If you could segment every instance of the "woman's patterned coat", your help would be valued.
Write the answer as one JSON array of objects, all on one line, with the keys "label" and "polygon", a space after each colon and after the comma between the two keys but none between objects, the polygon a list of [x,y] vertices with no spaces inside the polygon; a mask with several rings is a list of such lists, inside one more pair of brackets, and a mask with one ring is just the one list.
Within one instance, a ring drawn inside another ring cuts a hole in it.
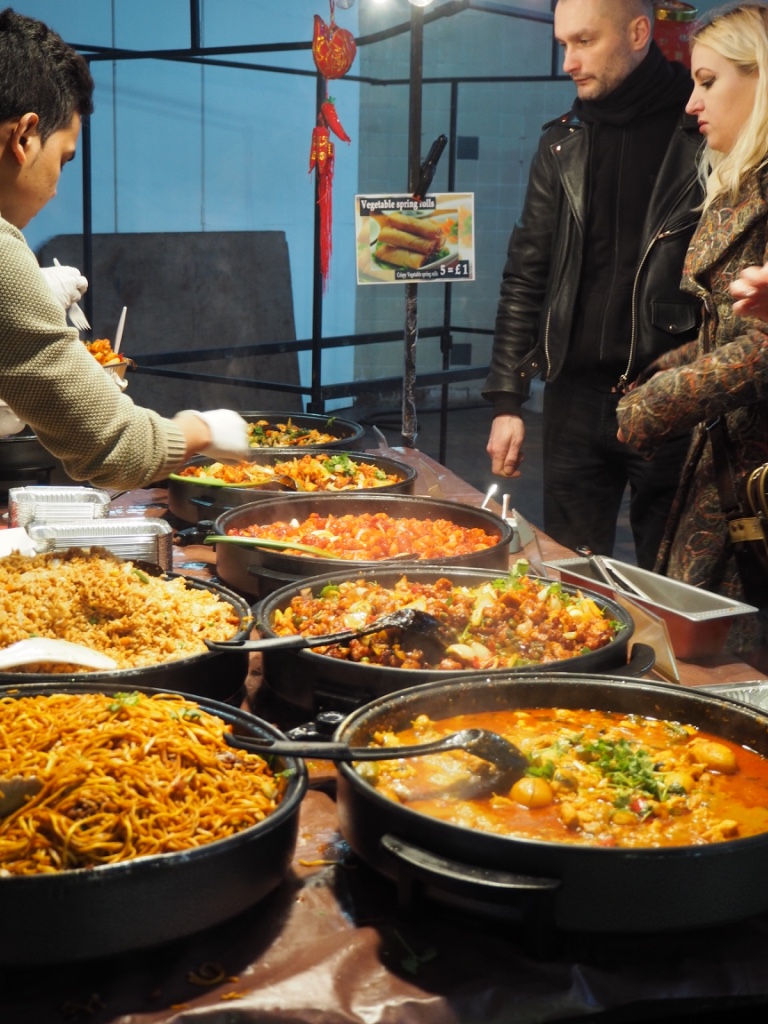
[{"label": "woman's patterned coat", "polygon": [[[687,253],[682,288],[702,298],[705,322],[698,339],[664,355],[647,370],[636,387],[620,400],[617,413],[619,427],[626,441],[639,450],[651,452],[664,437],[695,428],[693,438],[655,570],[687,583],[744,601],[744,595],[733,555],[729,550],[727,529],[720,505],[705,422],[725,415],[740,478],[768,459],[768,324],[735,315],[728,286],[742,267],[768,263],[768,168],[746,180],[735,205],[716,199],[704,214]],[[746,630],[733,630],[728,646],[734,651],[752,647],[757,639],[756,620],[749,617]],[[707,333],[710,351],[704,351]]]}]

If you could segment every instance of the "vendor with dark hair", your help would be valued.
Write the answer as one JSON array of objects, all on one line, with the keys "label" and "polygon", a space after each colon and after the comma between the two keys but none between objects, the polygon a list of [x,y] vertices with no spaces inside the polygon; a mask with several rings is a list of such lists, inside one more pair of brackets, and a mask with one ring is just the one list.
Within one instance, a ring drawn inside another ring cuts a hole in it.
[{"label": "vendor with dark hair", "polygon": [[27,423],[44,447],[60,460],[72,479],[123,488],[139,487],[163,478],[197,452],[228,460],[245,458],[249,452],[246,422],[232,410],[182,411],[170,420],[137,405],[119,390],[67,324],[64,308],[81,295],[83,280],[74,268],[49,268],[46,278],[21,232],[55,194],[63,166],[74,158],[82,117],[92,112],[93,81],[86,61],[41,21],[20,15],[9,8],[0,13],[0,434],[14,433]]}]

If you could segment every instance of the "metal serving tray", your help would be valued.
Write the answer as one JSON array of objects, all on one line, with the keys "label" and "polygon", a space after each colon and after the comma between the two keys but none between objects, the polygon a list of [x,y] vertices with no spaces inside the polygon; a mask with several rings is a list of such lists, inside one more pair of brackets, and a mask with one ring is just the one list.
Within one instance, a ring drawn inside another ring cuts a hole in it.
[{"label": "metal serving tray", "polygon": [[165,570],[172,569],[172,527],[162,519],[130,518],[122,518],[111,521],[81,520],[68,523],[33,523],[26,529],[38,552],[62,550],[72,547],[86,548],[101,547],[124,559],[138,559],[156,563]]},{"label": "metal serving tray", "polygon": [[40,486],[15,487],[9,490],[9,518],[11,527],[25,527],[31,523],[64,522],[75,520],[98,519],[107,517],[111,499],[109,493],[103,490],[80,486],[62,487]]},{"label": "metal serving tray", "polygon": [[[679,658],[693,660],[721,654],[733,618],[756,613],[758,608],[675,580],[618,560],[603,558],[610,568],[612,564],[632,583],[637,585],[651,599],[647,602],[617,585],[616,592],[631,598],[665,620],[675,655]],[[546,562],[546,567],[557,570],[563,581],[608,595],[612,592],[586,558],[574,557]]]},{"label": "metal serving tray", "polygon": [[702,692],[713,693],[741,701],[764,711],[768,711],[768,678],[740,683],[719,684],[703,687]]}]

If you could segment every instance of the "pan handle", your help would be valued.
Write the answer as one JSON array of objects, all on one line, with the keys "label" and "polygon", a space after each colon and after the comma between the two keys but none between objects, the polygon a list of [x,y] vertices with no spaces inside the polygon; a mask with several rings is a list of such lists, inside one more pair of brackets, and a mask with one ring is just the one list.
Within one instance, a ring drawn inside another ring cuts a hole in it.
[{"label": "pan handle", "polygon": [[202,544],[206,535],[211,532],[213,525],[213,521],[204,520],[200,520],[196,525],[184,528],[176,532],[174,539],[175,543],[181,546],[194,545]]},{"label": "pan handle", "polygon": [[448,890],[466,895],[481,894],[486,898],[506,900],[513,893],[525,892],[552,893],[561,887],[561,880],[527,875],[465,863],[425,850],[387,832],[381,838],[380,842],[383,849],[414,875],[430,883],[440,879]]},{"label": "pan handle", "polygon": [[655,651],[650,645],[642,643],[634,643],[631,648],[629,660],[626,666],[622,667],[621,671],[623,675],[638,677],[642,676],[653,669],[656,660]]},{"label": "pan handle", "polygon": [[416,846],[398,837],[385,833],[380,839],[380,846],[391,861],[397,885],[399,910],[407,915],[413,913],[421,891],[430,886],[437,893],[481,902],[492,909],[495,904],[518,910],[525,925],[523,932],[533,944],[537,951],[541,950],[555,930],[555,900],[562,883],[559,879],[530,876],[457,861]]}]

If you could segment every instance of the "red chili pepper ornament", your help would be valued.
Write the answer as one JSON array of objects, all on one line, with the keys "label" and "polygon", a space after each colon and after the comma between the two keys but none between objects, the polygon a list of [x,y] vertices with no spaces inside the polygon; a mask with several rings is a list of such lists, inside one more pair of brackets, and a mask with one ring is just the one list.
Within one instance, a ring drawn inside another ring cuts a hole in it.
[{"label": "red chili pepper ornament", "polygon": [[336,111],[335,102],[332,97],[329,97],[321,104],[320,113],[322,119],[330,130],[339,138],[343,141],[350,143],[351,139],[344,129],[339,119]]},{"label": "red chili pepper ornament", "polygon": [[318,125],[313,129],[310,156],[309,173],[314,169],[316,174],[316,198],[320,215],[320,268],[324,291],[327,287],[332,249],[332,184],[334,164],[334,144],[331,140],[328,128],[324,125]]}]

